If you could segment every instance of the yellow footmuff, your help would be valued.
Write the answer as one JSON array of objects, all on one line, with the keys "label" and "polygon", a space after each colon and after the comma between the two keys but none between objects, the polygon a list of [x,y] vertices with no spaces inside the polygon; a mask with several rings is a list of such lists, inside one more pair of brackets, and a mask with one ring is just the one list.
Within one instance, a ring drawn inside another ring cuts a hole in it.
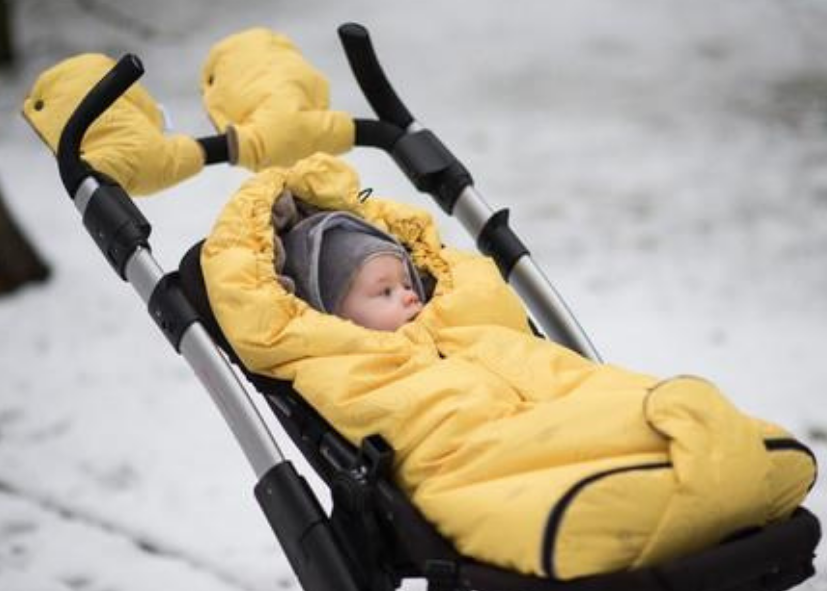
[{"label": "yellow footmuff", "polygon": [[[443,247],[431,217],[423,210],[375,197],[359,200],[359,179],[351,167],[331,156],[317,154],[288,168],[266,168],[244,184],[224,208],[202,250],[201,261],[210,302],[222,330],[249,371],[288,381],[316,410],[354,444],[377,432],[395,448],[394,478],[425,516],[465,555],[521,573],[568,579],[649,565],[694,552],[744,530],[786,518],[802,501],[816,477],[813,455],[781,428],[746,416],[729,403],[711,383],[693,376],[662,380],[607,364],[596,364],[556,344],[532,335],[522,304],[488,258]],[[284,201],[295,199],[314,208],[350,211],[397,237],[410,251],[416,266],[437,280],[433,294],[418,316],[395,332],[374,331],[317,311],[288,291],[279,277],[284,256],[279,238],[297,214]]]}]

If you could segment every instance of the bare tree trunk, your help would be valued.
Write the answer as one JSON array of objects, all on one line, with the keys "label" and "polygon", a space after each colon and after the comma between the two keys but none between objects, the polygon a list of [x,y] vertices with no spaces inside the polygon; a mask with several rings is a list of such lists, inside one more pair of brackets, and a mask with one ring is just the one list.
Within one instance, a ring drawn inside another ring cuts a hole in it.
[{"label": "bare tree trunk", "polygon": [[10,212],[5,206],[0,193],[0,294],[11,292],[29,282],[46,280],[49,275],[49,268],[40,257],[14,220]]},{"label": "bare tree trunk", "polygon": [[[35,250],[5,205],[0,190],[0,294],[8,293],[30,282],[45,280],[51,271]],[[12,66],[15,58],[12,19],[13,0],[0,0],[0,69]]]},{"label": "bare tree trunk", "polygon": [[12,9],[11,4],[12,0],[0,0],[0,68],[11,66],[14,60],[14,46],[12,32],[12,17],[11,13]]}]

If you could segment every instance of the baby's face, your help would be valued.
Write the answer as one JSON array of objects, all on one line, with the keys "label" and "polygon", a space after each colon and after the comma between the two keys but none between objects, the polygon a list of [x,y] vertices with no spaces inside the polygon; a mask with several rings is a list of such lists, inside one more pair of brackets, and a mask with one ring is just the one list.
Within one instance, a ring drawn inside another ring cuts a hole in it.
[{"label": "baby's face", "polygon": [[422,303],[412,287],[410,279],[402,260],[392,254],[383,254],[368,260],[358,271],[351,287],[339,308],[338,315],[369,329],[393,331],[414,318],[422,308]]}]

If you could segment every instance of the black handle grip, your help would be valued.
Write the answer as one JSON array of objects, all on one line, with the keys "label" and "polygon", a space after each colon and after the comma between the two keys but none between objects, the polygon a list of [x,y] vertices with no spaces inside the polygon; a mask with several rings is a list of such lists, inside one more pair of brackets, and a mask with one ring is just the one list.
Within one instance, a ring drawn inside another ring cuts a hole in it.
[{"label": "black handle grip", "polygon": [[404,130],[415,120],[404,104],[399,98],[385,75],[376,55],[367,29],[359,24],[347,23],[339,27],[338,32],[351,68],[358,83],[368,102],[381,121],[394,124]]},{"label": "black handle grip", "polygon": [[218,135],[196,138],[203,151],[205,158],[205,165],[229,162],[229,146],[227,133]]},{"label": "black handle grip", "polygon": [[144,73],[144,69],[138,57],[132,54],[126,54],[117,63],[87,94],[70,117],[61,135],[57,152],[57,157],[60,175],[69,196],[73,199],[79,185],[93,171],[80,159],[80,148],[83,137],[90,125],[126,91]]},{"label": "black handle grip", "polygon": [[363,119],[355,119],[355,145],[365,147],[372,147],[379,148],[389,153],[391,152],[396,144],[405,134],[404,130],[393,124],[382,121]]}]

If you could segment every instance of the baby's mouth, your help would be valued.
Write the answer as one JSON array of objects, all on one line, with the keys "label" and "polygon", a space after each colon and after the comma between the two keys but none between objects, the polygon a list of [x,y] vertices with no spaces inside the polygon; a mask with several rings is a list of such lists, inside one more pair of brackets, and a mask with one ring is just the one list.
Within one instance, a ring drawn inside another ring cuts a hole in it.
[{"label": "baby's mouth", "polygon": [[409,316],[407,320],[409,322],[414,320],[419,314],[422,310],[423,308],[423,304],[419,301],[418,303],[414,305],[412,313]]}]

